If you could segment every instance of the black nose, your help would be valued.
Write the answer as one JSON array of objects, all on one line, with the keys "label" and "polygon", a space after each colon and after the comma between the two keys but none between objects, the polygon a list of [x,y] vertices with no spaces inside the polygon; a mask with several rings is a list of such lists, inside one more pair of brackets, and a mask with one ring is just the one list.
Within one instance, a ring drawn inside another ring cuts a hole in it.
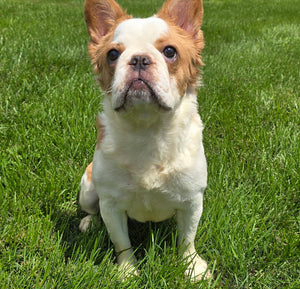
[{"label": "black nose", "polygon": [[152,64],[152,63],[149,57],[145,55],[134,55],[131,59],[129,63],[132,66],[134,70],[146,70],[149,65]]}]

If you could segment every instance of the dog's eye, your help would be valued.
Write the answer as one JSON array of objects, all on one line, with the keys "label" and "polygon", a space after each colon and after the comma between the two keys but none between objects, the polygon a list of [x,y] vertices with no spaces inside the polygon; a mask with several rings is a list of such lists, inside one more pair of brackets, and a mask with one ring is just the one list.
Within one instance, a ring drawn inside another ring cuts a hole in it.
[{"label": "dog's eye", "polygon": [[107,58],[110,63],[112,63],[116,61],[119,57],[120,55],[119,51],[115,50],[117,49],[113,49],[109,51],[107,55]]},{"label": "dog's eye", "polygon": [[167,46],[163,51],[163,55],[167,58],[171,60],[176,58],[177,54],[177,53],[175,48],[171,46]]}]

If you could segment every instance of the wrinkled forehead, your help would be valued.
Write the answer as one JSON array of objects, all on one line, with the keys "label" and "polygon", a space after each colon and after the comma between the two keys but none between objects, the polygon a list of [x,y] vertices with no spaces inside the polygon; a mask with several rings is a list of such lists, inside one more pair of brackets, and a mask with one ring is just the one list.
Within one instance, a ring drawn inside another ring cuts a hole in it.
[{"label": "wrinkled forehead", "polygon": [[123,44],[127,47],[134,46],[134,47],[143,46],[146,44],[154,44],[157,39],[158,39],[168,32],[168,26],[166,22],[160,18],[155,16],[148,18],[135,18],[123,21],[117,27],[114,33],[113,42],[116,43]]}]

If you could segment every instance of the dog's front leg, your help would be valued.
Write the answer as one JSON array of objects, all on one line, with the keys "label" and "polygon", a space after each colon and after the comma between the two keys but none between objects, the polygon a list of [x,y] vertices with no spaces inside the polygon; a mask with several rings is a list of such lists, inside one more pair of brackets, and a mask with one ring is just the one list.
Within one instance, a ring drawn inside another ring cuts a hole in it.
[{"label": "dog's front leg", "polygon": [[101,200],[101,198],[99,202],[100,206],[100,212],[109,234],[111,240],[114,245],[116,252],[117,257],[117,261],[123,271],[123,268],[126,275],[131,274],[137,274],[134,264],[136,263],[136,259],[134,255],[128,233],[128,227],[127,222],[128,218],[126,212],[121,210],[117,209],[113,201],[109,200]]},{"label": "dog's front leg", "polygon": [[189,204],[185,204],[185,207],[178,211],[176,216],[178,229],[178,239],[180,247],[180,252],[183,257],[189,264],[186,274],[190,276],[195,281],[208,278],[212,275],[208,269],[207,271],[207,264],[197,253],[195,249],[194,242],[196,234],[199,221],[202,214],[202,196],[197,203],[193,202]]}]

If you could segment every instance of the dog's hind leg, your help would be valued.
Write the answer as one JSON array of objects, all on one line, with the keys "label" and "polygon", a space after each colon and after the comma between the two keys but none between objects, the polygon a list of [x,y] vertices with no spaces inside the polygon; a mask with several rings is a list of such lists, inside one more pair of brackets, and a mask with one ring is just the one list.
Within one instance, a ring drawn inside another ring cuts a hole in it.
[{"label": "dog's hind leg", "polygon": [[87,231],[92,219],[92,216],[97,214],[99,211],[99,199],[94,185],[92,181],[92,162],[86,169],[86,170],[82,177],[81,182],[81,187],[79,195],[79,202],[81,209],[89,214],[89,215],[82,219],[79,226],[80,231],[84,232]]}]

